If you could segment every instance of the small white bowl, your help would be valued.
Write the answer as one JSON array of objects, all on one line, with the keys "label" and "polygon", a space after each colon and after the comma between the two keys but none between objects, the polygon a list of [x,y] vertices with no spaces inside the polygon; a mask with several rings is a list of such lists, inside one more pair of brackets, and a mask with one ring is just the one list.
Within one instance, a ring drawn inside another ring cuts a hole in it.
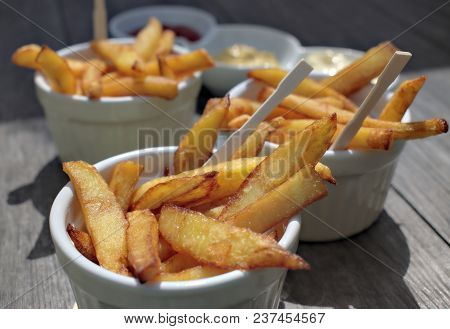
[{"label": "small white bowl", "polygon": [[[126,277],[109,271],[93,263],[81,255],[74,246],[66,231],[66,227],[69,222],[81,228],[83,222],[72,185],[68,183],[59,193],[53,203],[50,214],[50,229],[59,262],[68,276],[79,308],[157,308],[161,309],[176,308],[277,308],[279,303],[281,291],[286,273],[286,269],[276,268],[247,271],[234,271],[214,277],[197,280],[178,282],[163,282],[159,284],[143,285],[133,278]],[[95,165],[99,172],[108,180],[114,165],[121,161],[129,160],[138,161],[144,165],[143,178],[163,176],[164,168],[171,165],[176,146],[139,150],[115,156],[100,162]],[[300,216],[295,216],[290,221],[284,235],[278,243],[284,248],[295,253],[297,249],[300,229]],[[269,144],[263,150],[263,154],[269,153],[272,148]]]},{"label": "small white bowl", "polygon": [[[336,240],[351,236],[364,230],[374,223],[382,211],[399,157],[404,147],[405,141],[397,140],[391,150],[347,150],[327,151],[320,161],[330,167],[331,171],[337,182],[336,186],[328,185],[328,196],[316,202],[302,211],[302,229],[300,235],[300,241],[329,241]],[[239,84],[229,91],[230,97],[245,97],[255,100],[263,84],[252,80],[248,80]],[[379,102],[374,110],[374,114],[378,113],[389,99],[389,95],[385,95]],[[402,120],[407,123],[411,118],[408,110]],[[358,105],[361,101],[362,92],[358,92],[357,99],[353,99]],[[311,75],[312,79],[318,76]],[[370,91],[365,87],[366,92]]]},{"label": "small white bowl", "polygon": [[[129,96],[125,97],[103,97],[98,100],[90,100],[87,96],[62,94],[53,91],[40,73],[35,74],[35,83],[37,96],[44,110],[48,126],[59,153],[60,158],[64,161],[81,159],[93,163],[116,154],[145,147],[172,145],[177,142],[169,139],[146,139],[147,145],[139,145],[139,131],[146,128],[150,134],[157,134],[161,137],[163,129],[178,129],[190,127],[195,114],[197,98],[201,87],[201,75],[198,71],[190,78],[178,84],[178,96],[170,101],[156,97]],[[89,43],[82,43],[57,51],[61,56],[83,59],[89,59],[94,55],[89,48]],[[110,39],[117,43],[130,43],[134,39]],[[174,50],[179,53],[187,52],[184,48],[175,45]]]},{"label": "small white bowl", "polygon": [[163,6],[154,6],[140,7],[125,11],[113,17],[109,23],[109,29],[112,36],[116,38],[130,37],[134,31],[140,29],[146,25],[150,17],[157,17],[163,24],[171,26],[185,26],[191,28],[201,36],[198,41],[191,42],[184,38],[180,37],[176,37],[176,43],[189,48],[195,48],[198,43],[211,33],[214,28],[217,24],[215,17],[204,10],[192,7],[175,5]]},{"label": "small white bowl", "polygon": [[[198,47],[204,48],[213,56],[218,54],[226,48],[236,44],[245,44],[253,47],[257,49],[271,52],[275,55],[282,68],[289,69],[300,59],[301,49],[301,44],[295,37],[287,33],[268,27],[255,25],[235,24],[227,24],[225,25],[218,25],[210,35],[199,43]],[[222,96],[230,89],[238,83],[246,79],[249,67],[238,67],[216,61],[215,67],[205,72],[203,76],[204,85],[215,95]]]}]

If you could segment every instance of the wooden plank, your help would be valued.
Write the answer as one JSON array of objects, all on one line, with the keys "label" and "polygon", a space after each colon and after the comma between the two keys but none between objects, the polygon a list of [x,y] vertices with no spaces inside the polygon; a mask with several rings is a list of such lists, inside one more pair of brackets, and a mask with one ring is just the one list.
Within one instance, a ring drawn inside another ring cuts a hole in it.
[{"label": "wooden plank", "polygon": [[[319,244],[315,243],[302,243],[299,247],[299,253],[313,266],[310,271],[289,272],[283,292],[284,307],[323,307],[346,308],[415,308],[419,307],[436,308],[448,308],[450,304],[450,292],[449,281],[450,269],[449,248],[395,191],[390,191],[386,205],[386,210],[372,227],[348,241],[342,241]],[[355,245],[362,247],[364,251]]]}]

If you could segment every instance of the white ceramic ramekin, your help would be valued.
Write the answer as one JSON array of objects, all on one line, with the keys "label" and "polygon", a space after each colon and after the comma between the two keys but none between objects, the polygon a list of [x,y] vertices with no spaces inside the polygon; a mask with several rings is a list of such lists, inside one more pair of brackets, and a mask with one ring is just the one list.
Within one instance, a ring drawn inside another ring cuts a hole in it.
[{"label": "white ceramic ramekin", "polygon": [[[289,69],[293,67],[300,58],[301,50],[301,45],[297,38],[292,35],[285,32],[264,26],[241,24],[220,24],[205,39],[200,42],[198,46],[207,49],[210,54],[215,55],[219,54],[226,48],[236,44],[245,44],[256,48],[257,49],[272,52],[276,57],[282,68]],[[249,67],[238,67],[224,63],[216,62],[215,67],[203,73],[203,78],[205,86],[214,94],[222,97],[227,91],[238,83],[246,79]]]},{"label": "white ceramic ramekin", "polygon": [[[93,163],[117,154],[141,148],[138,134],[140,129],[148,129],[160,136],[163,129],[190,128],[196,108],[197,97],[201,87],[201,74],[197,73],[192,77],[180,83],[178,87],[180,93],[174,100],[166,100],[155,97],[128,96],[124,97],[103,97],[98,100],[89,100],[86,96],[74,95],[65,95],[53,91],[40,73],[36,73],[35,78],[36,93],[45,113],[47,123],[60,156],[63,161],[74,160],[85,160]],[[88,43],[83,43],[64,48],[58,52],[62,57],[67,57],[87,59],[93,56]],[[166,145],[172,145],[177,142],[168,139],[147,139],[146,147]],[[133,39],[110,39],[118,43],[130,43]],[[174,50],[179,53],[186,52],[184,48],[175,46]]]},{"label": "white ceramic ramekin", "polygon": [[[302,211],[302,229],[300,235],[300,241],[331,241],[354,235],[364,230],[374,223],[384,208],[384,204],[392,179],[398,159],[404,147],[405,142],[400,140],[388,151],[380,150],[347,150],[327,151],[320,161],[330,167],[337,182],[336,186],[328,185],[328,196],[316,202]],[[256,99],[258,93],[263,85],[252,80],[247,80],[234,87],[229,93],[231,98],[236,97],[246,97],[252,99]],[[370,89],[366,87],[355,96],[354,100],[358,105]],[[389,95],[381,99],[374,110],[374,114],[381,109],[388,99]],[[408,111],[405,116],[404,121],[411,121]]]},{"label": "white ceramic ramekin", "polygon": [[[248,271],[234,271],[214,277],[198,280],[179,282],[167,282],[151,285],[142,285],[137,280],[111,272],[91,262],[80,254],[75,248],[66,231],[67,224],[72,223],[79,227],[82,226],[82,219],[72,186],[69,182],[59,193],[53,203],[50,214],[50,229],[59,262],[68,276],[79,308],[277,308],[286,272],[286,270],[277,268]],[[139,161],[145,166],[143,177],[162,176],[165,167],[170,165],[176,147],[159,147],[125,153],[99,162],[95,166],[103,176],[107,178],[115,164],[121,161],[130,160]],[[293,253],[297,250],[300,227],[300,217],[292,218],[279,244]],[[266,147],[264,152],[270,152],[271,147]]]}]

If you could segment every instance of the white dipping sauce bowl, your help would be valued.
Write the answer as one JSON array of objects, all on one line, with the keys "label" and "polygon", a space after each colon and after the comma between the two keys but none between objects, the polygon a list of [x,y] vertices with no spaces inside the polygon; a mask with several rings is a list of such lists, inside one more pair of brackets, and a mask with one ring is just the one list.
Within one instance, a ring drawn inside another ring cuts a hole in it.
[{"label": "white dipping sauce bowl", "polygon": [[[302,229],[300,235],[300,241],[312,241],[319,242],[336,240],[348,237],[361,232],[366,229],[375,222],[384,208],[384,204],[399,157],[404,147],[405,141],[397,140],[391,150],[345,150],[327,151],[320,161],[330,167],[331,171],[337,182],[336,186],[327,183],[328,196],[314,203],[302,211]],[[239,84],[229,91],[230,97],[244,97],[252,99],[256,99],[259,91],[264,85],[253,80],[248,80]],[[359,105],[369,91],[370,87],[364,88],[351,98]],[[389,99],[389,95],[382,97],[373,112],[378,113]],[[408,111],[402,120],[407,123],[411,119]],[[317,78],[313,73],[312,78]]]},{"label": "white dipping sauce bowl", "polygon": [[[227,48],[235,44],[245,44],[260,50],[272,52],[276,57],[282,68],[289,69],[294,66],[300,58],[301,50],[301,45],[297,38],[288,33],[264,26],[240,24],[225,24],[216,26],[213,32],[198,44],[198,47],[205,48],[212,56],[217,55]],[[240,66],[239,67],[217,61],[215,61],[215,67],[203,73],[203,80],[205,85],[214,95],[223,96],[230,89],[238,83],[246,79],[248,71],[257,67]]]},{"label": "white dipping sauce bowl", "polygon": [[[144,133],[142,129],[148,129],[150,133],[162,135],[162,129],[190,128],[195,113],[197,99],[201,86],[201,75],[198,71],[191,77],[178,84],[178,96],[170,101],[156,97],[133,96],[119,97],[103,97],[98,100],[90,100],[87,96],[75,95],[66,95],[53,91],[40,73],[35,74],[35,84],[37,96],[44,110],[48,126],[62,161],[77,160],[84,160],[93,163],[116,154],[145,147],[165,145],[172,145],[177,142],[169,139],[147,139],[147,145],[139,145],[139,132]],[[60,56],[85,60],[92,58],[94,54],[89,47],[89,43],[83,43],[68,47],[58,51]],[[110,40],[116,43],[131,43],[133,38]],[[183,47],[175,46],[173,51],[180,53],[187,52]]]},{"label": "white dipping sauce bowl", "polygon": [[[109,271],[95,264],[80,254],[74,246],[66,230],[67,223],[71,223],[78,227],[83,227],[83,221],[75,194],[72,186],[69,182],[59,193],[53,203],[50,214],[50,230],[59,262],[68,276],[79,308],[157,308],[161,309],[176,308],[277,308],[279,303],[281,291],[287,271],[286,269],[276,268],[245,271],[237,270],[213,277],[198,280],[175,282],[164,282],[156,284],[140,284],[136,279],[120,275]],[[147,178],[162,176],[165,167],[170,166],[176,146],[138,150],[115,156],[98,163],[95,166],[102,176],[108,179],[114,166],[119,162],[127,160],[139,161],[144,167],[143,177]],[[294,253],[297,249],[300,230],[300,217],[296,216],[291,219],[283,236],[279,243],[282,247]],[[268,142],[262,153],[267,155],[273,147]]]}]

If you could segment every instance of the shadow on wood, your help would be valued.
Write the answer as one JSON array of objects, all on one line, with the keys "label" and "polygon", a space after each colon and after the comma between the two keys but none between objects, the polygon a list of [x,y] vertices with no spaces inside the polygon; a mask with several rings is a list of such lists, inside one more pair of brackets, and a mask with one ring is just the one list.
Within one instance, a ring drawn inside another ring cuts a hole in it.
[{"label": "shadow on wood", "polygon": [[299,254],[311,264],[311,271],[289,271],[283,293],[282,300],[292,303],[315,307],[354,308],[418,308],[418,305],[403,279],[410,263],[410,253],[405,237],[397,225],[388,214],[384,211],[376,223],[367,230],[349,240],[326,243],[302,243],[299,247]]},{"label": "shadow on wood", "polygon": [[55,250],[51,239],[49,227],[49,215],[52,203],[60,189],[67,183],[68,179],[62,171],[61,167],[61,163],[58,158],[54,158],[41,169],[33,182],[29,184],[20,187],[8,193],[8,205],[19,205],[31,199],[33,205],[44,217],[44,219],[41,230],[32,250],[30,252],[27,259],[35,259],[47,256],[53,254]]}]

